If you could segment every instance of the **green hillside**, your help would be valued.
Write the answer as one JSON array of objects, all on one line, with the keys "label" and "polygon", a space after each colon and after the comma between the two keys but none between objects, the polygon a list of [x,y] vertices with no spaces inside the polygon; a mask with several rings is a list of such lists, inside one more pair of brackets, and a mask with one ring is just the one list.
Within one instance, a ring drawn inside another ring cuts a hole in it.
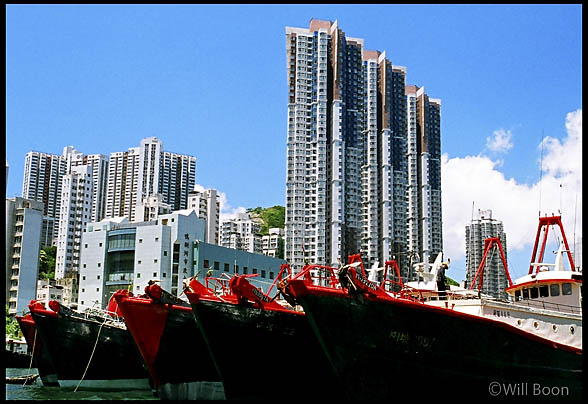
[{"label": "green hillside", "polygon": [[272,207],[266,208],[259,207],[246,209],[251,215],[252,219],[258,218],[262,224],[260,231],[260,234],[264,235],[269,234],[269,228],[283,228],[285,219],[285,207],[277,205]]}]

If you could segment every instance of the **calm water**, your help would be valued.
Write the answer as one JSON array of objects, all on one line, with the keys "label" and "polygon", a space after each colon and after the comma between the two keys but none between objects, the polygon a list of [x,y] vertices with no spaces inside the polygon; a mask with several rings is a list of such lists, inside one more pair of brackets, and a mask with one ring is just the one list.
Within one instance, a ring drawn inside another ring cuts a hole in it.
[{"label": "calm water", "polygon": [[[6,400],[156,400],[150,390],[140,391],[113,392],[91,391],[87,391],[79,390],[75,393],[73,388],[69,389],[65,389],[58,387],[44,387],[38,377],[34,384],[23,386],[19,384],[6,384]],[[33,368],[29,370],[28,368],[6,368],[6,377],[17,376],[21,376],[29,374],[38,374],[37,369]]]}]

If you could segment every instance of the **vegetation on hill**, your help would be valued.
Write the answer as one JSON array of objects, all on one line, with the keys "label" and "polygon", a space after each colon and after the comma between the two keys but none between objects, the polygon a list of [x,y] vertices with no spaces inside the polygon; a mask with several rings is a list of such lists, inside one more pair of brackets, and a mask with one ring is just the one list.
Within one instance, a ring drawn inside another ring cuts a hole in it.
[{"label": "vegetation on hill", "polygon": [[50,247],[43,247],[40,252],[39,257],[39,279],[54,279],[55,277],[56,253],[56,249],[55,245]]},{"label": "vegetation on hill", "polygon": [[247,211],[251,215],[252,219],[258,218],[262,220],[262,225],[260,230],[260,234],[265,235],[269,234],[269,228],[283,228],[285,220],[285,207],[277,205],[272,207],[266,208],[259,207],[246,209]]},{"label": "vegetation on hill", "polygon": [[19,338],[20,328],[17,321],[14,317],[14,316],[9,314],[9,309],[7,304],[6,307],[6,337]]}]

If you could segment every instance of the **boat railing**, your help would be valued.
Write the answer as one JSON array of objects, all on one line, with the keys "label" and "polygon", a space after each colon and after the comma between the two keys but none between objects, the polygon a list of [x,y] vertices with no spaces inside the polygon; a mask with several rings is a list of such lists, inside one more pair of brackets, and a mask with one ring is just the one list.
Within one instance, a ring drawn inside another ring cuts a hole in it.
[{"label": "boat railing", "polygon": [[230,278],[231,277],[223,273],[220,277],[205,277],[205,286],[210,290],[216,295],[225,295],[230,293],[229,284]]},{"label": "boat railing", "polygon": [[114,312],[92,306],[78,305],[78,310],[73,312],[83,316],[85,320],[91,319],[96,320],[98,319],[111,321],[117,324],[125,324],[124,319]]},{"label": "boat railing", "polygon": [[293,277],[293,279],[302,279],[316,286],[329,287],[337,289],[341,288],[337,273],[338,268],[320,265],[306,265],[302,270]]},{"label": "boat railing", "polygon": [[535,308],[545,309],[546,310],[563,312],[575,314],[582,314],[581,307],[559,303],[550,302],[546,301],[533,299],[521,299],[523,300],[518,300],[512,303],[519,305]]}]

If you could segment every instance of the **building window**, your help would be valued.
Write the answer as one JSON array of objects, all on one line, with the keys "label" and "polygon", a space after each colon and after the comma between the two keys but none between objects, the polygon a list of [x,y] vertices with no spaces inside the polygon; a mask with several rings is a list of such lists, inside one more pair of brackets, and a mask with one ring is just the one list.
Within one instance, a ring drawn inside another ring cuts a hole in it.
[{"label": "building window", "polygon": [[261,277],[265,278],[266,276],[266,272],[267,271],[263,270],[261,272]]},{"label": "building window", "polygon": [[137,273],[137,278],[140,278],[141,276],[141,274],[139,273]]},{"label": "building window", "polygon": [[154,279],[156,277],[157,275],[157,274],[155,271],[153,274]]}]

